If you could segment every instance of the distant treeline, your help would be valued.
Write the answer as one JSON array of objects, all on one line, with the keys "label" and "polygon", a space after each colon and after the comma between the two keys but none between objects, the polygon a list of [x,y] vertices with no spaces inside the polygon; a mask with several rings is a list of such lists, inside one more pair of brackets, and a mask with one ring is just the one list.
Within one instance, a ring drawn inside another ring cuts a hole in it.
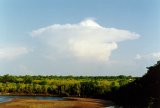
[{"label": "distant treeline", "polygon": [[89,97],[104,98],[105,94],[115,88],[119,89],[118,88],[131,82],[139,78],[137,78],[130,76],[122,76],[124,75],[116,76],[95,76],[97,77],[89,76],[43,76],[32,76],[28,75],[24,76],[16,76],[10,75],[6,74],[8,75],[0,76],[0,93],[3,94],[10,94],[15,95],[13,94],[20,95],[46,95],[65,96],[70,96],[85,97]]},{"label": "distant treeline", "polygon": [[121,106],[123,106],[123,108],[156,108],[160,108],[160,61],[158,61],[157,64],[156,64],[152,66],[146,68],[148,68],[148,72],[141,78],[137,79],[134,81],[125,85],[121,86],[117,89],[112,89],[112,91],[108,92],[106,96],[107,99],[111,99],[112,100],[117,104]]}]

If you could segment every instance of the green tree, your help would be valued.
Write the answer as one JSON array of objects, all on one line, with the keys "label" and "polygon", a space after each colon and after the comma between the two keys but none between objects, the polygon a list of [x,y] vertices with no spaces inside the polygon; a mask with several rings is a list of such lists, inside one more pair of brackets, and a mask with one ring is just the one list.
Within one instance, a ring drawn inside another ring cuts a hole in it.
[{"label": "green tree", "polygon": [[14,76],[7,74],[3,76],[0,80],[0,82],[6,83],[7,82],[16,82],[17,81],[15,76]]},{"label": "green tree", "polygon": [[32,83],[33,81],[33,77],[29,75],[25,75],[27,76],[24,76],[23,81],[24,79],[24,83],[29,84],[27,83]]}]

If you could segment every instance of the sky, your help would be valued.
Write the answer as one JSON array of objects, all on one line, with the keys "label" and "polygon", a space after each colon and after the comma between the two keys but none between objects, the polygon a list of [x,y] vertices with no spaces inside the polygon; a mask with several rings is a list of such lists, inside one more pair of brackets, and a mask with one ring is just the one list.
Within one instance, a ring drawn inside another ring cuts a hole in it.
[{"label": "sky", "polygon": [[57,75],[90,76],[125,75],[140,76],[144,75],[147,71],[146,67],[153,65],[160,59],[160,1],[158,0],[67,0],[69,1],[63,0],[0,0],[0,75],[8,74],[17,75]]}]

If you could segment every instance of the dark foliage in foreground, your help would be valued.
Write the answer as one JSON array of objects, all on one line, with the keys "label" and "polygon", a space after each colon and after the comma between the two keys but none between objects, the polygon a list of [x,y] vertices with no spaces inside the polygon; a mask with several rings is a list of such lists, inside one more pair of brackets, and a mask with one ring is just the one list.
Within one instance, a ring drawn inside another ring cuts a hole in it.
[{"label": "dark foliage in foreground", "polygon": [[135,108],[160,108],[160,61],[158,61],[156,65],[148,67],[148,71],[143,77],[132,82],[126,85],[122,86],[118,89],[114,89],[109,93],[107,93],[106,97],[108,97],[119,105],[122,106],[126,106],[126,108],[129,108],[131,106]]}]

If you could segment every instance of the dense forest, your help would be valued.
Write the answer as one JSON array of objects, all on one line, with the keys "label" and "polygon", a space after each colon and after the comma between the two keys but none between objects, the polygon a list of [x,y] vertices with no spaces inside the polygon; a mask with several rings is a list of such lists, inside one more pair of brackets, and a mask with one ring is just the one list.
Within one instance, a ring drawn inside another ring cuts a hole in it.
[{"label": "dense forest", "polygon": [[118,88],[121,86],[125,85],[130,82],[134,81],[136,79],[135,77],[127,76],[119,75],[121,76],[101,76],[97,77],[89,76],[91,77],[83,76],[76,77],[74,76],[28,76],[30,75],[22,76],[4,75],[5,76],[0,76],[0,93],[6,95],[6,94],[19,95],[44,95],[63,96],[68,96],[87,97],[94,97],[101,98],[105,96],[103,95],[110,91],[114,88]]},{"label": "dense forest", "polygon": [[115,105],[122,106],[129,108],[131,106],[135,108],[159,108],[160,106],[160,61],[158,61],[155,65],[148,67],[148,72],[142,77],[122,76],[124,75],[116,76],[63,76],[40,76],[42,75],[36,76],[32,76],[28,75],[22,76],[6,75],[0,76],[0,94],[3,95],[41,95],[48,96],[46,95],[55,96],[65,96],[84,97],[101,98],[109,100],[111,100],[117,104]]}]

